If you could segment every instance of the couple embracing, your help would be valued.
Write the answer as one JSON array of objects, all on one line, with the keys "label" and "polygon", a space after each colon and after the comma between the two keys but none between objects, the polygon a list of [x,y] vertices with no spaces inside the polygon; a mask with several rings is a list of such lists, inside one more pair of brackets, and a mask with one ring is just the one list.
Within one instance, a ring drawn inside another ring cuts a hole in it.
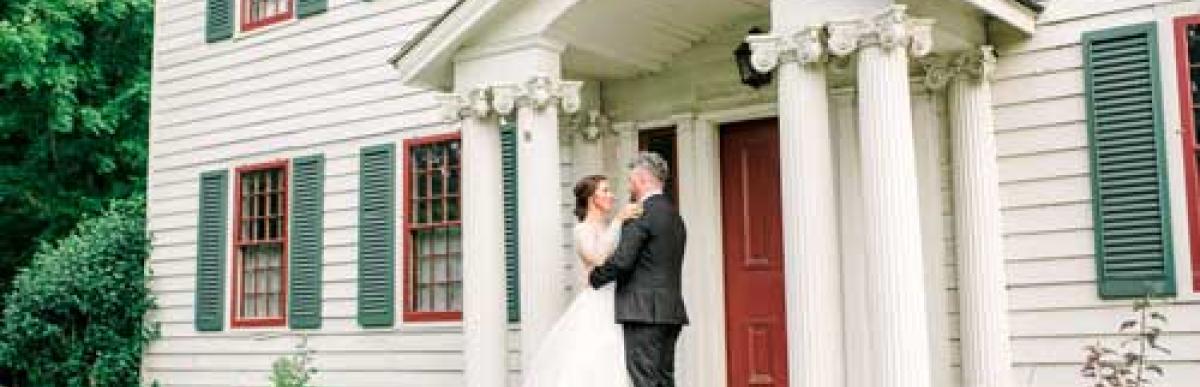
[{"label": "couple embracing", "polygon": [[580,293],[546,336],[532,363],[525,367],[524,387],[674,387],[674,361],[675,345],[681,330],[688,320],[681,292],[681,273],[686,234],[685,226],[674,204],[663,193],[664,182],[669,180],[669,165],[656,153],[642,152],[629,164],[628,177],[632,201],[609,220],[615,201],[607,177],[596,175],[585,177],[575,185],[576,216],[579,220],[574,233],[576,252],[585,270],[588,287]]}]

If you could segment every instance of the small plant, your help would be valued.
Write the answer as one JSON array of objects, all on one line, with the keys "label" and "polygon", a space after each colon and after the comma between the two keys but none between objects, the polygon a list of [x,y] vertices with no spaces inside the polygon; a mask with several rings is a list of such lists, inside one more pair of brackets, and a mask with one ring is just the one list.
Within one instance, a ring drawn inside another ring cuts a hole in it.
[{"label": "small plant", "polygon": [[1164,375],[1162,367],[1154,363],[1147,355],[1153,350],[1164,355],[1170,355],[1170,350],[1160,345],[1158,341],[1162,333],[1162,327],[1158,324],[1167,324],[1167,317],[1154,309],[1151,300],[1148,296],[1135,301],[1132,309],[1137,316],[1123,321],[1119,327],[1119,334],[1128,337],[1121,341],[1118,347],[1114,349],[1103,344],[1099,340],[1094,344],[1085,347],[1086,357],[1081,373],[1088,381],[1092,387],[1143,387],[1152,385],[1153,380]]},{"label": "small plant", "polygon": [[271,387],[315,387],[310,384],[314,375],[318,371],[312,366],[314,350],[308,348],[307,341],[307,335],[301,335],[301,341],[296,347],[297,350],[295,354],[277,359],[272,365],[272,373],[270,377]]}]

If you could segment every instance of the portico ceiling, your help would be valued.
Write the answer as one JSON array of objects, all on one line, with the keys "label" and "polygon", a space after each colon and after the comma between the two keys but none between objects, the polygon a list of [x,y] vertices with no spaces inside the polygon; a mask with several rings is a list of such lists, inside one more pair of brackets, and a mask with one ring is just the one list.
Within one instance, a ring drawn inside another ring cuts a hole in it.
[{"label": "portico ceiling", "polygon": [[[679,55],[719,30],[750,20],[768,22],[771,0],[458,0],[449,7],[445,14],[407,43],[391,60],[406,85],[446,90],[452,86],[452,60],[463,50],[510,45],[515,41],[534,38],[556,42],[566,47],[561,60],[564,73],[572,77],[595,78],[623,78],[660,71]],[[970,7],[979,12],[992,13],[981,4],[997,9],[1016,0],[958,0],[950,7],[919,7],[929,9]],[[963,34],[978,35],[949,23],[951,30],[942,32],[954,39]],[[915,5],[923,5],[930,0],[908,0]],[[1027,8],[1019,8],[1024,12],[1033,13]]]}]

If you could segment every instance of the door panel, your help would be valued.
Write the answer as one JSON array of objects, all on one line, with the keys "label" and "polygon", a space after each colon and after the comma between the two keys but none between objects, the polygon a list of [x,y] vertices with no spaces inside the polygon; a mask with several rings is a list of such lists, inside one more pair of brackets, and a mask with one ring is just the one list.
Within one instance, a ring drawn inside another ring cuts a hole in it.
[{"label": "door panel", "polygon": [[769,119],[730,124],[722,127],[720,145],[726,310],[729,386],[787,386],[786,331],[784,308],[783,256],[777,120]]}]

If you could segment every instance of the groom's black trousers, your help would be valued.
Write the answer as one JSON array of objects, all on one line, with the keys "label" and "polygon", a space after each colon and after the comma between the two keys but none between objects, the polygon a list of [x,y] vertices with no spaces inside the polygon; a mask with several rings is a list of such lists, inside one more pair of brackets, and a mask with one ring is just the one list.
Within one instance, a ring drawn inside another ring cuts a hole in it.
[{"label": "groom's black trousers", "polygon": [[626,349],[626,365],[632,381],[635,387],[675,387],[674,378],[675,348],[682,326],[673,324],[652,324],[625,322],[623,326],[624,338]]}]

